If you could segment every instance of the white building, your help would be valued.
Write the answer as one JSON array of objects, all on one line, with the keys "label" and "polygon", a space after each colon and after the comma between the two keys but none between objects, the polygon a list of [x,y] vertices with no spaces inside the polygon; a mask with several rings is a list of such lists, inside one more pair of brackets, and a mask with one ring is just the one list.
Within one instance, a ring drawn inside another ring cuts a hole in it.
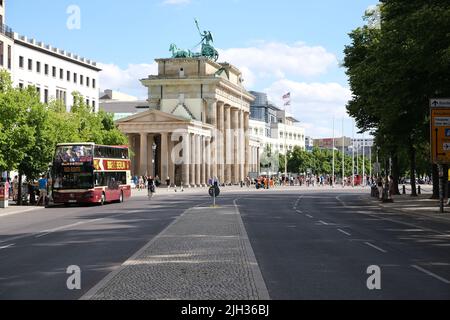
[{"label": "white building", "polygon": [[260,151],[261,153],[268,149],[276,153],[285,154],[286,150],[291,151],[296,147],[300,147],[302,150],[306,150],[306,142],[305,128],[298,126],[299,121],[285,111],[278,108],[269,102],[265,93],[250,91],[256,98],[251,107],[250,129],[252,138],[258,139],[261,145]]},{"label": "white building", "polygon": [[[98,81],[100,69],[97,67],[95,62],[72,53],[51,46],[12,32],[13,31],[2,24],[2,30],[0,38],[0,52],[4,52],[0,57],[0,67],[3,57],[3,67],[9,70],[12,76],[13,84],[18,87],[35,86],[40,94],[41,102],[47,103],[52,100],[61,100],[66,106],[69,111],[73,103],[72,93],[77,92],[83,96],[86,102],[94,111],[98,111],[99,99]],[[5,7],[5,1],[0,1],[1,5],[0,14],[4,20]]]}]

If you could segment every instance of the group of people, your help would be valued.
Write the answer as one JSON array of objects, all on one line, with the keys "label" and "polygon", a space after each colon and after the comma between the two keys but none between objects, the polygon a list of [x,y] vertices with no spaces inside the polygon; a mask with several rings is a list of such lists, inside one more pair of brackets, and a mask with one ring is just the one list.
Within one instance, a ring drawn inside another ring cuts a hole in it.
[{"label": "group of people", "polygon": [[[155,187],[159,187],[161,185],[161,181],[159,177],[160,176],[151,177],[153,176],[134,176],[132,180],[135,185],[137,190],[141,191],[147,189],[149,186],[149,181],[151,186],[152,182],[155,186]],[[168,178],[168,184],[170,187],[170,178]]]},{"label": "group of people", "polygon": [[[46,206],[48,199],[48,191],[49,183],[46,175],[42,175],[38,181],[32,180],[28,180],[26,184],[26,190],[22,186],[22,191],[21,195],[22,199],[27,201],[23,201],[32,205],[38,205]],[[19,179],[16,175],[12,181],[10,177],[6,178],[5,185],[8,188],[9,200],[19,204],[19,186]],[[38,199],[36,202],[36,197]]]}]

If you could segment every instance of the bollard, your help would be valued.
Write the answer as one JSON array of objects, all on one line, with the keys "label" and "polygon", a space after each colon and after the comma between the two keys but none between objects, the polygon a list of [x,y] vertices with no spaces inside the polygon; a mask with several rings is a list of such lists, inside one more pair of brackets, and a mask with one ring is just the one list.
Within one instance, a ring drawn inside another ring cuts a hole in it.
[{"label": "bollard", "polygon": [[418,194],[421,195],[421,187],[419,184],[418,189]]},{"label": "bollard", "polygon": [[406,187],[407,186],[403,185],[403,195],[406,195]]}]

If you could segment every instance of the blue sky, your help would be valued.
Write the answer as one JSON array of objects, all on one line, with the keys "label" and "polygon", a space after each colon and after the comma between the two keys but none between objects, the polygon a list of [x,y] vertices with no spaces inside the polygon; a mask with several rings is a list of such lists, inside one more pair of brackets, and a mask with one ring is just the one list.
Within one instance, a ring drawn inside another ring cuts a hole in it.
[{"label": "blue sky", "polygon": [[[106,0],[33,0],[7,0],[7,22],[16,32],[98,61],[104,69],[100,81],[102,88],[116,89],[144,98],[145,92],[137,79],[156,72],[154,58],[169,57],[168,47],[173,42],[182,48],[191,49],[200,41],[193,20],[197,16],[201,28],[211,30],[215,38],[215,46],[221,50],[221,60],[237,65],[243,71],[247,89],[268,92],[273,101],[279,103],[283,93],[291,91],[293,98],[292,111],[307,129],[307,133],[315,137],[331,136],[333,115],[341,120],[345,113],[345,104],[350,95],[344,69],[338,66],[342,59],[344,46],[349,43],[348,32],[363,24],[362,16],[367,8],[377,2],[373,0],[318,0],[312,1],[296,0],[261,1],[253,0],[131,0],[127,2]],[[67,9],[71,4],[80,7],[81,28],[72,30],[67,29]],[[346,120],[346,135],[352,135],[351,120]]]}]

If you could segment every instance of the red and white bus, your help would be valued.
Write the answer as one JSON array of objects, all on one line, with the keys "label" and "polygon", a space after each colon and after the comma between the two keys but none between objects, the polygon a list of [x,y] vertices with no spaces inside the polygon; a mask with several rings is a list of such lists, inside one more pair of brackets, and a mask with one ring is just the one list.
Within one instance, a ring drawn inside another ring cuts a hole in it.
[{"label": "red and white bus", "polygon": [[131,197],[131,163],[129,155],[129,150],[127,146],[109,146],[97,145],[93,143],[75,143],[73,144],[59,144],[56,149],[55,157],[53,163],[51,178],[52,186],[52,196],[54,204],[99,204],[103,205],[108,202],[122,202]]}]

